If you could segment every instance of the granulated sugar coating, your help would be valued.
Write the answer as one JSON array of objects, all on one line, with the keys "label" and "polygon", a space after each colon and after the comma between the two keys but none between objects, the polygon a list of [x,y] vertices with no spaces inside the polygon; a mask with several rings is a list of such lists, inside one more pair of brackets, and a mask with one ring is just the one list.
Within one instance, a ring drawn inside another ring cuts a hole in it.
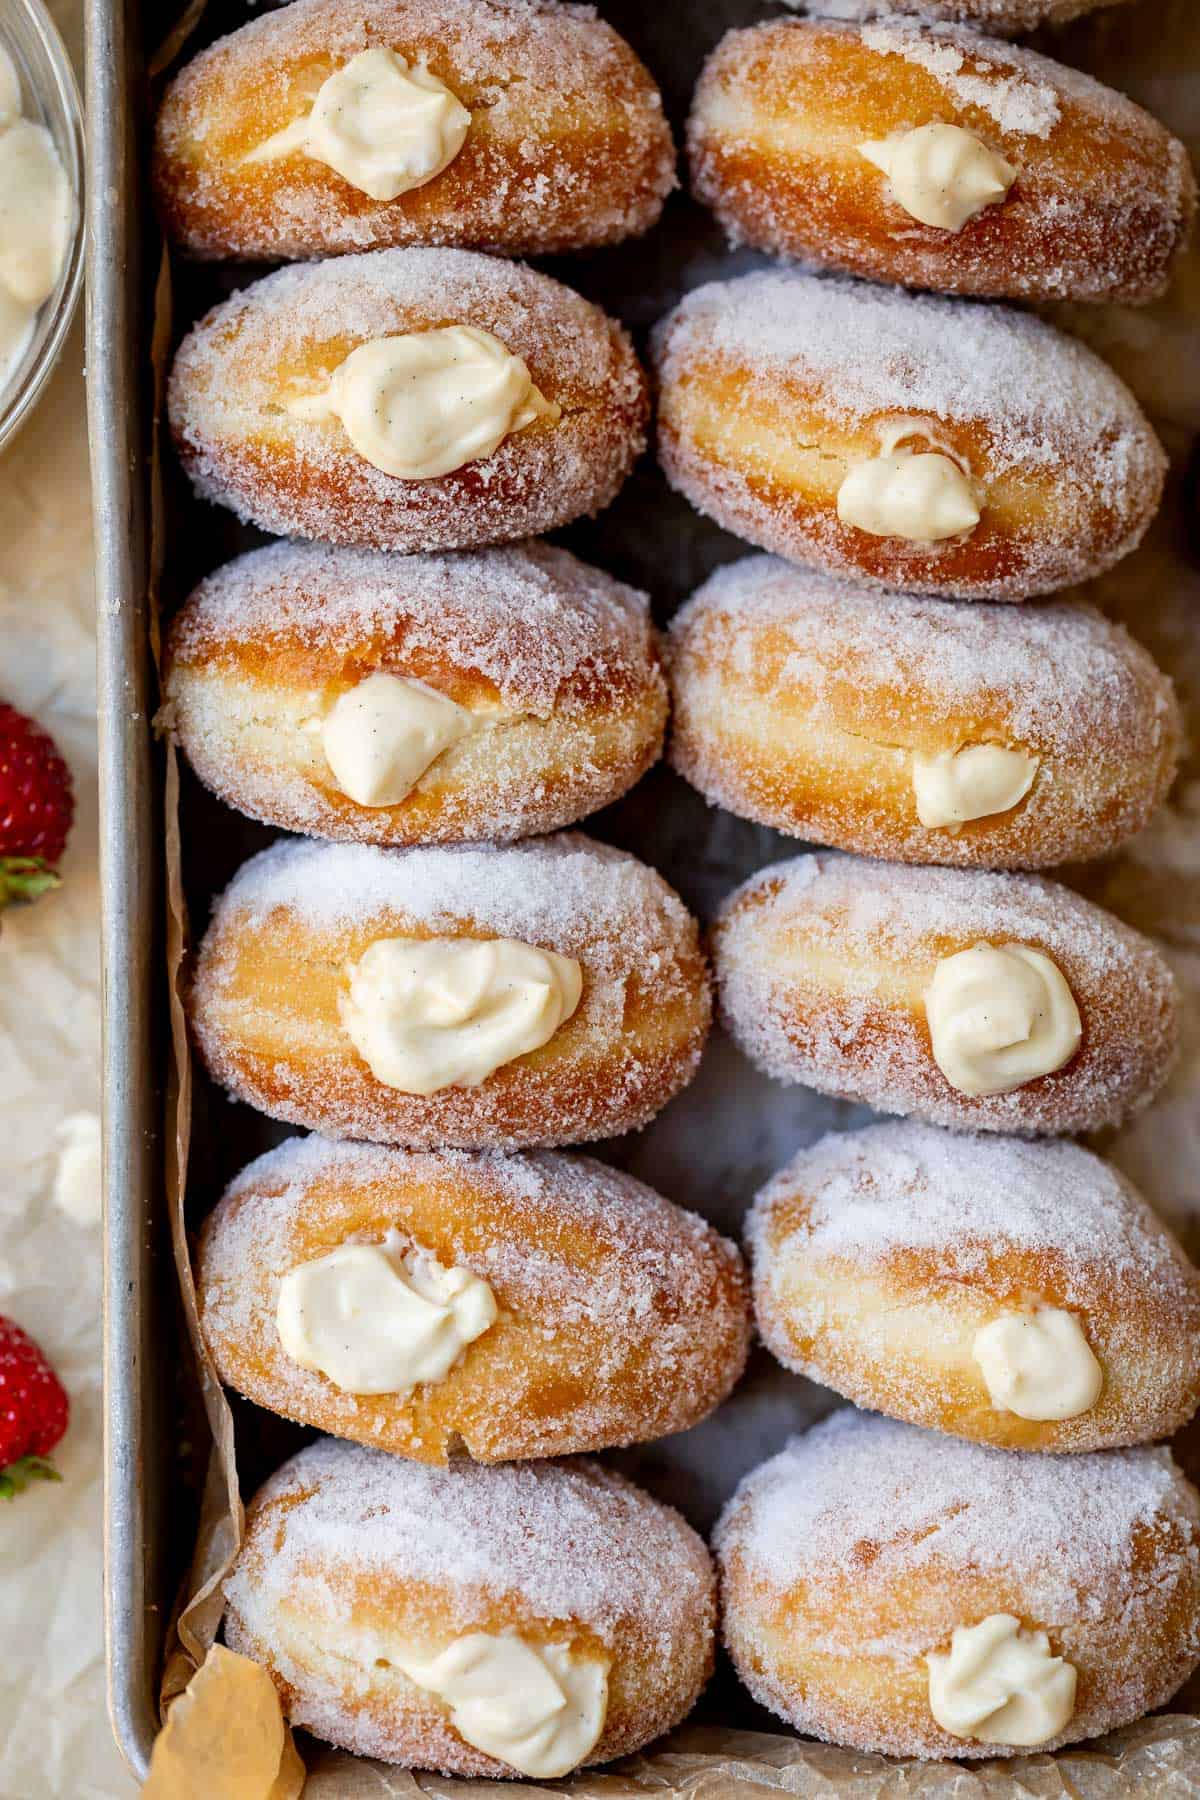
[{"label": "granulated sugar coating", "polygon": [[[631,50],[591,7],[533,0],[293,0],[215,43],[188,63],[167,91],[157,125],[154,185],[169,231],[195,253],[269,259],[329,255],[409,243],[448,244],[535,255],[617,242],[652,225],[676,179],[673,146],[656,85]],[[473,115],[465,142],[453,162],[436,177],[388,202],[375,201],[316,159],[301,155],[246,165],[244,156],[307,111],[319,80],[366,50],[383,46],[430,70]]]},{"label": "granulated sugar coating", "polygon": [[[1127,632],[1092,608],[1064,601],[1023,608],[981,603],[965,606],[872,590],[761,555],[726,565],[674,616],[667,642],[675,708],[670,759],[710,801],[803,838],[894,860],[1002,867],[1041,867],[1109,852],[1144,826],[1173,778],[1182,731],[1172,684]],[[953,752],[980,741],[1019,749],[1039,759],[1032,788],[1015,810],[974,821],[959,834],[924,828],[916,811],[911,753]]]},{"label": "granulated sugar coating", "polygon": [[[793,1159],[758,1195],[745,1226],[753,1261],[755,1320],[768,1347],[784,1365],[890,1417],[1012,1451],[1044,1453],[1093,1451],[1165,1437],[1189,1421],[1200,1401],[1200,1277],[1136,1191],[1109,1166],[1075,1144],[947,1132],[907,1121],[828,1135]],[[1102,1376],[1091,1402],[1057,1419],[1034,1418],[993,1401],[974,1350],[977,1333],[998,1319],[1041,1307],[1071,1313]]]},{"label": "granulated sugar coating", "polygon": [[[552,1456],[648,1440],[691,1427],[728,1393],[745,1361],[749,1323],[742,1264],[736,1248],[704,1222],[624,1173],[580,1156],[418,1153],[297,1137],[252,1162],[232,1183],[205,1226],[196,1270],[203,1331],[224,1380],[274,1411],[336,1434],[426,1461],[443,1461],[457,1439],[481,1462]],[[292,1361],[281,1346],[275,1321],[280,1285],[288,1271],[347,1242],[416,1244],[446,1267],[465,1268],[489,1284],[501,1314],[448,1376],[411,1394],[356,1395]]]},{"label": "granulated sugar coating", "polygon": [[[222,799],[252,817],[313,836],[388,844],[511,840],[568,825],[620,797],[659,756],[667,708],[666,689],[646,596],[560,550],[534,540],[520,545],[438,556],[413,556],[304,544],[278,544],[240,557],[201,583],[172,623],[166,645],[164,723],[169,726],[200,779]],[[359,806],[343,792],[324,753],[320,727],[344,692],[377,672],[430,685],[472,714],[476,728],[436,758],[399,801],[384,807]]]},{"label": "granulated sugar coating", "polygon": [[[1109,568],[1138,545],[1158,505],[1166,467],[1163,450],[1130,391],[1094,353],[1037,317],[1004,307],[916,294],[780,269],[698,287],[658,326],[652,343],[660,380],[660,459],[671,483],[726,528],[769,550],[883,585],[964,598],[1016,600],[1053,591]],[[915,439],[962,460],[982,509],[976,528],[936,544],[868,534],[839,520],[835,496],[846,471],[879,453],[884,431],[899,420]]]},{"label": "granulated sugar coating", "polygon": [[281,841],[246,862],[214,908],[214,924],[235,913],[250,923],[283,906],[317,930],[366,923],[376,914],[400,913],[432,933],[472,920],[488,935],[518,938],[569,952],[608,934],[653,959],[653,938],[661,931],[682,942],[694,933],[694,924],[684,905],[656,872],[630,855],[574,832],[512,846],[433,847],[395,852],[374,847]]},{"label": "granulated sugar coating", "polygon": [[714,1541],[722,1573],[727,1642],[752,1693],[800,1729],[838,1741],[897,1754],[995,1756],[998,1747],[944,1734],[928,1712],[926,1653],[947,1648],[953,1630],[999,1612],[1013,1612],[1029,1629],[1048,1629],[1052,1650],[1070,1660],[1079,1675],[1074,1715],[1063,1733],[1039,1749],[1091,1737],[1165,1703],[1200,1657],[1200,1503],[1165,1449],[1141,1449],[1062,1457],[1015,1454],[970,1444],[846,1409],[792,1443],[745,1479],[720,1521]]},{"label": "granulated sugar coating", "polygon": [[226,564],[199,584],[173,632],[173,655],[193,662],[228,645],[269,643],[274,636],[313,650],[361,657],[372,646],[477,672],[495,684],[504,706],[545,717],[565,697],[568,705],[593,685],[609,687],[643,679],[653,640],[647,596],[550,544],[531,542],[455,554],[407,556],[302,543],[268,545]]},{"label": "granulated sugar coating", "polygon": [[856,21],[919,13],[925,19],[967,23],[988,31],[1010,33],[1031,31],[1044,24],[1060,25],[1104,7],[1121,4],[1123,0],[785,0],[785,4],[827,18]]},{"label": "granulated sugar coating", "polygon": [[1140,756],[1157,752],[1177,717],[1169,682],[1126,630],[1091,607],[1064,600],[1021,609],[983,603],[965,607],[892,592],[886,595],[764,555],[723,565],[674,617],[671,639],[698,635],[697,650],[703,655],[706,635],[741,676],[752,677],[762,632],[779,633],[783,650],[780,680],[811,692],[814,715],[834,724],[840,711],[833,694],[842,679],[874,689],[917,691],[923,722],[999,713],[1018,741],[1047,755]]},{"label": "granulated sugar coating", "polygon": [[[780,17],[729,32],[705,62],[686,129],[693,192],[716,213],[732,242],[816,266],[917,290],[1040,302],[1053,299],[1144,304],[1165,293],[1194,216],[1196,187],[1186,146],[1153,116],[1122,94],[1046,56],[981,37],[969,27],[898,21],[861,25]],[[908,132],[951,125],[1003,160],[1010,189],[952,230],[917,220],[886,176],[860,153],[863,145],[903,142]]]},{"label": "granulated sugar coating", "polygon": [[[513,845],[403,849],[281,842],[245,864],[218,904],[197,960],[190,1005],[197,1041],[213,1078],[264,1112],[334,1136],[421,1147],[518,1148],[580,1143],[644,1125],[693,1076],[709,1026],[709,989],[696,923],[666,882],[637,859],[575,833]],[[355,1049],[340,1017],[348,970],[375,939],[397,935],[511,938],[575,958],[583,971],[580,1005],[540,1049],[505,1063],[476,1086],[446,1086],[427,1096],[404,1093],[376,1079]]]},{"label": "granulated sugar coating", "polygon": [[1177,1297],[1191,1288],[1190,1267],[1137,1191],[1113,1168],[1075,1143],[953,1133],[912,1121],[881,1123],[858,1132],[830,1133],[802,1152],[760,1192],[746,1222],[747,1243],[756,1256],[768,1248],[776,1209],[793,1194],[804,1202],[804,1220],[796,1250],[867,1265],[885,1263],[898,1250],[930,1251],[948,1276],[981,1272],[1009,1247],[1020,1252],[1055,1253],[1069,1299],[1090,1302],[1097,1292],[1097,1269],[1102,1271],[1112,1298],[1127,1280]]},{"label": "granulated sugar coating", "polygon": [[713,1569],[705,1545],[676,1512],[590,1461],[433,1469],[364,1448],[323,1439],[291,1459],[262,1488],[249,1509],[246,1544],[227,1586],[226,1640],[266,1665],[283,1692],[289,1717],[336,1744],[407,1765],[474,1775],[513,1775],[516,1771],[473,1748],[451,1725],[447,1706],[400,1674],[398,1663],[475,1630],[528,1634],[534,1643],[557,1643],[608,1659],[608,1701],[603,1732],[587,1758],[599,1763],[630,1752],[677,1723],[689,1711],[712,1668],[715,1598]]},{"label": "granulated sugar coating", "polygon": [[[851,856],[806,855],[762,870],[728,898],[714,927],[714,958],[723,1018],[741,1048],[770,1075],[933,1123],[1007,1132],[1078,1132],[1117,1122],[1148,1102],[1168,1072],[1177,1039],[1177,996],[1171,972],[1151,941],[1061,885],[1033,876],[875,864]],[[952,1087],[934,1061],[923,997],[939,959],[979,944],[1019,944],[1039,950],[1056,964],[1071,990],[1083,1024],[1081,1046],[1064,1066],[1006,1093],[972,1098]]]},{"label": "granulated sugar coating", "polygon": [[[1003,132],[1042,138],[1048,136],[1061,115],[1055,87],[1040,77],[1041,59],[1030,53],[1009,49],[988,50],[985,60],[990,66],[1008,71],[1005,80],[991,80],[972,72],[974,46],[970,37],[961,33],[928,31],[917,25],[868,25],[863,32],[863,42],[877,51],[900,56],[934,75],[950,97],[959,103],[981,107]],[[1103,92],[1099,84],[1077,73],[1075,83],[1092,94]]]},{"label": "granulated sugar coating", "polygon": [[[182,341],[169,380],[168,408],[177,449],[200,495],[275,534],[383,549],[442,550],[517,539],[601,510],[615,495],[644,445],[647,398],[644,378],[623,329],[574,291],[521,264],[454,249],[396,249],[283,268],[210,310]],[[338,419],[302,420],[287,411],[289,399],[326,391],[330,375],[355,348],[370,341],[456,324],[484,329],[525,362],[542,397],[562,409],[557,422],[546,416],[505,438],[493,454],[436,479],[408,480],[389,475],[356,452]]]}]

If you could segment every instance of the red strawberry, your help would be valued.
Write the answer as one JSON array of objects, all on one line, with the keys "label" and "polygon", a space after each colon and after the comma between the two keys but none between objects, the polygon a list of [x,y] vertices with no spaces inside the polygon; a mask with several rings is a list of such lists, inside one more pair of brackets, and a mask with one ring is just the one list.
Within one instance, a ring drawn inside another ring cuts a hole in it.
[{"label": "red strawberry", "polygon": [[61,1480],[60,1474],[45,1459],[64,1436],[69,1418],[68,1396],[36,1343],[14,1322],[0,1315],[0,1498],[12,1498],[35,1479]]},{"label": "red strawberry", "polygon": [[41,727],[7,703],[0,702],[0,907],[15,898],[31,899],[59,882],[54,866],[61,858],[73,818],[74,802],[71,775],[52,738]]}]

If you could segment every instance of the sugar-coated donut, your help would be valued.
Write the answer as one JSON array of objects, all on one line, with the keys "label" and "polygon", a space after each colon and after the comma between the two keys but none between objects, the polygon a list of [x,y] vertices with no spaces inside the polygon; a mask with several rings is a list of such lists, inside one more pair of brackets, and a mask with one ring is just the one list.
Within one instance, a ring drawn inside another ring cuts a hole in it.
[{"label": "sugar-coated donut", "polygon": [[[290,6],[247,23],[191,60],[167,90],[157,121],[153,180],[167,232],[196,254],[254,259],[306,258],[409,244],[445,244],[535,255],[611,243],[650,228],[674,182],[674,150],[657,86],[628,45],[589,8],[533,0],[517,6],[478,0],[295,0]],[[369,70],[379,87],[413,108],[413,130],[389,146],[378,109],[357,117],[331,146],[276,137],[312,115],[323,85],[347,67]],[[392,57],[432,78],[452,119],[449,140],[433,139],[439,154],[424,157],[431,101],[399,78]],[[357,167],[358,139],[365,139],[371,163],[365,173]]]},{"label": "sugar-coated donut", "polygon": [[784,0],[787,5],[804,4],[806,11],[835,19],[857,21],[901,15],[919,14],[926,19],[966,23],[992,31],[1008,33],[1031,31],[1042,25],[1062,25],[1092,12],[1127,2],[1123,0]]},{"label": "sugar-coated donut", "polygon": [[748,1219],[756,1320],[766,1344],[783,1363],[871,1409],[932,1429],[1014,1450],[1087,1451],[1165,1438],[1187,1421],[1200,1403],[1200,1275],[1134,1188],[1116,1170],[1074,1143],[952,1133],[904,1120],[826,1136],[802,1152],[760,1191]]},{"label": "sugar-coated donut", "polygon": [[[172,431],[181,459],[200,495],[277,534],[404,551],[459,548],[525,537],[599,511],[612,500],[644,445],[646,382],[624,331],[598,308],[556,281],[519,264],[455,249],[387,250],[277,270],[214,308],[183,340],[171,371],[168,400]],[[459,387],[455,368],[476,356],[471,386]],[[481,407],[497,429],[478,441],[475,421]],[[375,359],[399,346],[407,360],[399,369]],[[335,382],[351,369],[354,392],[338,394]],[[335,401],[353,420],[354,438],[341,415],[327,410]],[[436,476],[390,470],[443,469]]]},{"label": "sugar-coated donut", "polygon": [[470,1776],[556,1775],[631,1753],[678,1723],[690,1710],[712,1670],[715,1615],[714,1575],[707,1549],[678,1513],[615,1474],[587,1461],[484,1468],[462,1463],[440,1470],[353,1445],[323,1439],[292,1458],[260,1490],[248,1510],[245,1544],[226,1588],[225,1641],[269,1669],[291,1722],[360,1754],[412,1767]]},{"label": "sugar-coated donut", "polygon": [[979,38],[970,29],[909,23],[864,25],[776,20],[728,34],[704,66],[688,127],[693,186],[736,241],[886,282],[961,294],[1032,299],[1145,302],[1162,294],[1195,211],[1195,183],[1185,146],[1139,106],[1081,73],[1035,53]]},{"label": "sugar-coated donut", "polygon": [[754,1697],[804,1733],[862,1750],[917,1757],[977,1757],[1057,1747],[1102,1734],[1166,1703],[1200,1660],[1200,1499],[1165,1449],[1122,1450],[1063,1458],[1013,1454],[928,1433],[907,1425],[843,1409],[747,1476],[727,1509],[716,1534],[726,1645]]},{"label": "sugar-coated donut", "polygon": [[647,1123],[694,1075],[711,1015],[708,979],[695,922],[663,879],[633,857],[573,833],[516,845],[396,850],[301,841],[278,843],[243,866],[218,903],[198,956],[190,999],[196,1041],[211,1074],[234,1095],[268,1114],[331,1135],[421,1147],[506,1148],[559,1145],[616,1135]]},{"label": "sugar-coated donut", "polygon": [[1170,969],[1152,942],[1062,885],[1034,876],[885,865],[847,856],[811,854],[765,868],[729,896],[714,927],[714,962],[723,1019],[742,1050],[771,1076],[951,1127],[1036,1134],[1084,1132],[1124,1120],[1150,1099],[1168,1073],[1177,1038],[1177,994]]},{"label": "sugar-coated donut", "polygon": [[908,293],[780,269],[709,284],[692,291],[655,330],[654,350],[659,376],[659,456],[670,483],[720,524],[761,548],[887,587],[967,599],[1021,600],[1104,572],[1138,545],[1159,504],[1166,464],[1161,446],[1129,390],[1094,353],[1038,318],[1006,308]]},{"label": "sugar-coated donut", "polygon": [[[204,1225],[195,1266],[201,1329],[222,1379],[261,1406],[325,1431],[423,1462],[442,1463],[461,1448],[482,1463],[564,1455],[641,1442],[689,1428],[725,1399],[744,1366],[750,1328],[745,1276],[737,1249],[703,1221],[624,1173],[584,1157],[387,1149],[310,1137],[290,1139],[239,1174]],[[436,1278],[472,1276],[478,1287],[466,1322],[412,1303],[431,1260]]]},{"label": "sugar-coated donut", "polygon": [[166,645],[164,716],[200,779],[226,802],[258,819],[310,835],[387,844],[478,840],[505,841],[567,825],[620,797],[658,756],[666,714],[665,684],[645,596],[550,545],[534,542],[484,551],[422,557],[283,543],[244,555],[203,581],[173,621]]},{"label": "sugar-coated donut", "polygon": [[1032,607],[957,604],[876,592],[760,555],[722,567],[676,615],[667,640],[673,707],[670,761],[709,801],[799,838],[894,861],[1032,868],[1108,854],[1141,830],[1171,785],[1181,745],[1180,713],[1171,682],[1126,631],[1089,606],[1062,601]]}]

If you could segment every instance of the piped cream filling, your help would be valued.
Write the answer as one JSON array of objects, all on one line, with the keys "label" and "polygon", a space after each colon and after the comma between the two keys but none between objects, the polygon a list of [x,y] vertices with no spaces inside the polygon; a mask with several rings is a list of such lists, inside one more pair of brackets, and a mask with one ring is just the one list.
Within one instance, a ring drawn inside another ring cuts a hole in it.
[{"label": "piped cream filling", "polygon": [[294,417],[318,422],[333,418],[339,420],[358,455],[384,472],[404,480],[434,479],[492,455],[507,438],[542,418],[558,421],[562,409],[544,398],[533,383],[528,367],[490,332],[471,326],[455,325],[367,341],[357,347],[332,371],[324,391],[293,397],[286,408]]},{"label": "piped cream filling", "polygon": [[416,1384],[440,1382],[470,1344],[493,1325],[499,1313],[490,1285],[463,1268],[443,1266],[430,1252],[389,1242],[380,1246],[350,1242],[288,1270],[280,1284],[276,1314],[277,1331],[285,1353],[300,1366],[324,1375],[343,1391],[363,1396],[408,1393]]},{"label": "piped cream filling", "polygon": [[1022,751],[993,744],[978,744],[929,754],[913,753],[912,780],[919,821],[926,828],[957,830],[964,823],[1010,810],[1029,793],[1039,766],[1039,759]]},{"label": "piped cream filling", "polygon": [[301,153],[328,166],[350,184],[377,201],[389,201],[435,178],[459,155],[470,127],[471,115],[448,86],[421,64],[412,67],[392,49],[377,47],[360,52],[321,83],[310,111],[271,136],[242,159],[252,165]]},{"label": "piped cream filling", "polygon": [[1076,1672],[1071,1664],[1052,1654],[1046,1632],[1023,1629],[1015,1616],[995,1613],[974,1626],[959,1626],[952,1635],[950,1651],[927,1655],[930,1711],[941,1728],[959,1738],[1016,1747],[1032,1747],[1057,1738],[1071,1718],[1075,1708]]},{"label": "piped cream filling", "polygon": [[433,1656],[393,1651],[392,1660],[413,1683],[433,1693],[450,1707],[451,1724],[468,1743],[534,1779],[560,1778],[583,1762],[600,1738],[607,1715],[609,1662],[591,1655],[583,1656],[560,1644],[533,1645],[514,1633],[499,1634],[480,1632],[467,1633]]},{"label": "piped cream filling", "polygon": [[426,1096],[449,1087],[475,1087],[504,1065],[545,1045],[577,1009],[582,993],[582,970],[573,958],[512,939],[390,937],[375,940],[348,972],[348,987],[339,999],[342,1026],[378,1081],[399,1091]]},{"label": "piped cream filling", "polygon": [[953,1088],[972,1098],[1006,1093],[1065,1065],[1078,1049],[1083,1029],[1072,991],[1054,962],[1042,952],[1021,944],[992,945],[983,943],[939,959],[924,997],[934,1059]]},{"label": "piped cream filling", "polygon": [[339,696],[320,724],[322,744],[328,765],[341,792],[359,805],[378,809],[402,802],[443,752],[485,723],[468,710],[419,681],[376,671]]},{"label": "piped cream filling", "polygon": [[1035,1422],[1067,1420],[1087,1412],[1098,1401],[1103,1385],[1102,1370],[1087,1341],[1078,1317],[1066,1310],[1040,1305],[1007,1312],[977,1331],[972,1349],[994,1408]]},{"label": "piped cream filling", "polygon": [[866,141],[857,146],[859,153],[887,177],[891,196],[901,208],[920,223],[955,233],[986,208],[1003,202],[1016,179],[1017,170],[971,132],[953,124],[931,123],[879,140]]}]

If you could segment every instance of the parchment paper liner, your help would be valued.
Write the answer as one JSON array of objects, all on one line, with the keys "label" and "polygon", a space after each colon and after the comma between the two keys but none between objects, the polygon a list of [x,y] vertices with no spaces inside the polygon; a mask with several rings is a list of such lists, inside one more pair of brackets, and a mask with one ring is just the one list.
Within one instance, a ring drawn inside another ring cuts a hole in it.
[{"label": "parchment paper liner", "polygon": [[[1019,1791],[1033,1800],[1069,1795],[1084,1800],[1157,1795],[1200,1796],[1200,1717],[1178,1710],[1140,1721],[1095,1744],[1055,1753],[969,1764],[904,1761],[843,1750],[789,1736],[687,1724],[651,1753],[551,1784],[479,1782],[407,1771],[318,1746],[310,1753],[306,1800],[358,1800],[375,1795],[490,1800],[550,1789],[588,1800],[654,1794],[711,1800],[774,1792],[845,1800],[964,1800]],[[1184,985],[1188,1009],[1185,1054],[1165,1095],[1129,1129],[1102,1147],[1143,1186],[1194,1256],[1200,1248],[1200,765],[1192,754],[1164,818],[1132,852],[1105,866],[1058,873],[1161,940]],[[223,1580],[240,1545],[243,1517],[232,1412],[199,1333],[184,1209],[192,1110],[192,1076],[182,993],[190,935],[182,881],[177,756],[168,743],[165,798],[168,921],[167,972],[174,1065],[168,1096],[167,1204],[181,1299],[213,1440],[192,1567],[169,1640],[161,1691],[164,1716],[212,1647],[221,1621]],[[1135,388],[1165,439],[1178,472],[1200,421],[1200,257],[1193,249],[1167,299],[1149,310],[1054,308],[1068,328],[1089,339]],[[1087,594],[1130,626],[1180,684],[1194,744],[1200,719],[1200,579],[1180,538],[1189,500],[1171,492],[1147,548]],[[1196,149],[1200,105],[1187,112],[1169,80],[1182,67],[1200,73],[1200,23],[1189,0],[1169,0],[1154,11],[1155,30],[1138,32],[1135,6],[1083,22],[1048,48],[1153,106]],[[164,255],[158,288],[154,342],[156,404],[154,614],[163,553],[160,481],[164,386],[171,332],[169,266]],[[237,1734],[247,1721],[228,1717],[235,1680],[212,1708],[210,1749],[236,1755]],[[206,0],[193,0],[157,58],[151,74],[167,68],[203,15]],[[1190,1430],[1176,1448],[1194,1475],[1198,1464]],[[1194,1678],[1175,1705],[1200,1697],[1200,1678]],[[235,1785],[238,1800],[270,1800]]]}]

